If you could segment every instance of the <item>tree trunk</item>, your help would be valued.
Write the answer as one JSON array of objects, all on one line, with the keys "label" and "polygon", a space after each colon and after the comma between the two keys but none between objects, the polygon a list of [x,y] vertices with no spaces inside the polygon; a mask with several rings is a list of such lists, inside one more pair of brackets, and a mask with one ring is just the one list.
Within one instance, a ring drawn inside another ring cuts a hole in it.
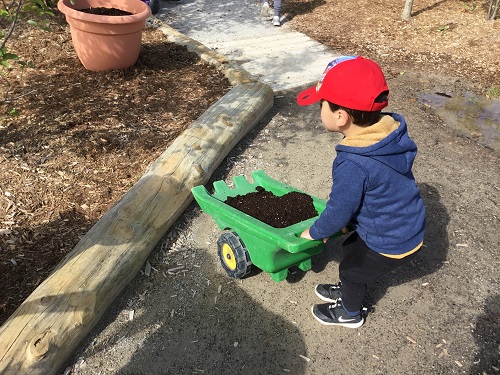
[{"label": "tree trunk", "polygon": [[495,0],[490,0],[489,4],[488,13],[488,20],[494,21],[498,10],[500,1],[498,0],[495,1],[495,5],[493,5],[494,1]]},{"label": "tree trunk", "polygon": [[403,10],[402,14],[402,18],[403,20],[407,20],[411,18],[411,12],[412,8],[413,0],[405,0],[404,10]]}]

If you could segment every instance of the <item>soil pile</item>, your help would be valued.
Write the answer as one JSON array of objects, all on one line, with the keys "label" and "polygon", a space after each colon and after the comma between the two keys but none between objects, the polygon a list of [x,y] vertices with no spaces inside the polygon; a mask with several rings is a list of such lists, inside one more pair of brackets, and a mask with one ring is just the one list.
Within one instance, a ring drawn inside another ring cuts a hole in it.
[{"label": "soil pile", "polygon": [[316,216],[319,214],[314,207],[312,198],[307,194],[299,192],[291,192],[281,196],[277,196],[261,187],[257,187],[255,192],[250,193],[227,198],[226,203],[231,206],[275,228],[284,228]]}]

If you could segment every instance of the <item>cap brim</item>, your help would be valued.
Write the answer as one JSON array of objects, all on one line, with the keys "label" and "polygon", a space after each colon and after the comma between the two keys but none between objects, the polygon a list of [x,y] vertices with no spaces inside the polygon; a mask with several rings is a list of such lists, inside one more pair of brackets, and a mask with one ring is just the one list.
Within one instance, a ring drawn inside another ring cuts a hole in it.
[{"label": "cap brim", "polygon": [[310,88],[303,91],[298,94],[297,99],[298,104],[302,106],[306,106],[318,102],[321,98],[318,94],[316,90],[316,86],[314,86]]}]

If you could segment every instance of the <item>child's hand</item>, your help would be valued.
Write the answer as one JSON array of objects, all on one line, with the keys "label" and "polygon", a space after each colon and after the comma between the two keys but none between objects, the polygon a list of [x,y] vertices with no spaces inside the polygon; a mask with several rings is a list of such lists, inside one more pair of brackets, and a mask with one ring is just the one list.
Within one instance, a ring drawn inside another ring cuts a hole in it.
[{"label": "child's hand", "polygon": [[313,239],[310,235],[309,230],[309,228],[305,230],[301,233],[300,237],[303,238],[310,240],[314,240]]},{"label": "child's hand", "polygon": [[345,228],[342,228],[342,233],[346,234],[349,233],[349,229],[347,227],[343,227]]},{"label": "child's hand", "polygon": [[[315,240],[310,236],[309,229],[310,228],[308,228],[301,233],[300,237],[303,238],[310,240]],[[328,239],[329,238],[324,238],[323,241],[323,243],[326,243]]]}]

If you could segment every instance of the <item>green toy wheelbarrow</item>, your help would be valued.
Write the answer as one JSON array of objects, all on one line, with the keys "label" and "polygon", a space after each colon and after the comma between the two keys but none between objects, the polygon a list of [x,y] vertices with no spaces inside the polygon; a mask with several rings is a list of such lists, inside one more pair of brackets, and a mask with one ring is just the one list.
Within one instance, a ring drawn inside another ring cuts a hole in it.
[{"label": "green toy wheelbarrow", "polygon": [[[225,231],[217,241],[219,258],[223,267],[229,276],[235,278],[242,278],[250,272],[252,265],[269,274],[275,282],[287,279],[289,267],[295,266],[304,271],[310,270],[312,266],[311,257],[323,251],[323,242],[300,238],[300,234],[312,225],[317,216],[283,228],[275,228],[225,203],[227,198],[255,192],[259,186],[279,197],[293,191],[302,192],[297,189],[272,179],[261,170],[252,172],[254,182],[250,183],[242,174],[233,178],[234,188],[230,188],[224,181],[217,181],[213,183],[214,193],[210,194],[203,185],[192,188],[193,196],[203,211],[210,215],[221,230]],[[310,195],[318,215],[325,209],[326,201]],[[339,230],[332,238],[343,234]]]}]

